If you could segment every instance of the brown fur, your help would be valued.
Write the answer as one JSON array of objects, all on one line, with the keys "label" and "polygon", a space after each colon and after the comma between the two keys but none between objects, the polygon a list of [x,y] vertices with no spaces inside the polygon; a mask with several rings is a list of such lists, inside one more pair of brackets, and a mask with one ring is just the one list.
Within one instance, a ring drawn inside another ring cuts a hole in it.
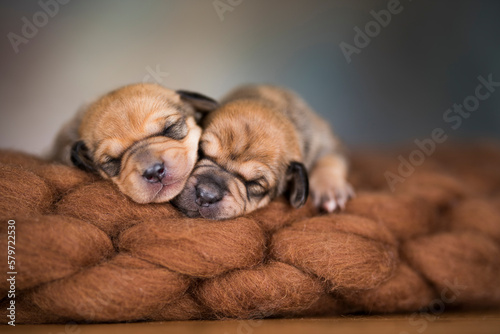
[{"label": "brown fur", "polygon": [[6,149],[0,157],[0,164],[11,165],[9,166],[20,167],[37,175],[52,185],[56,192],[63,193],[81,184],[88,183],[96,180],[96,176],[68,166],[63,164],[56,164],[36,156],[28,154],[7,150]]},{"label": "brown fur", "polygon": [[7,216],[12,216],[18,214],[28,215],[33,214],[47,213],[50,209],[55,198],[54,188],[49,185],[40,177],[24,168],[17,167],[13,165],[0,164],[0,189],[1,193],[0,210],[1,214]]},{"label": "brown fur", "polygon": [[[108,261],[103,262],[88,269],[47,284],[32,292],[32,299],[42,310],[50,306],[53,312],[67,318],[83,321],[101,322],[114,320],[118,311],[120,314],[119,321],[124,321],[145,318],[154,310],[162,306],[166,300],[178,298],[184,293],[189,284],[189,280],[181,275],[145,261],[123,254],[119,254]],[[64,299],[57,298],[61,293],[69,296]],[[140,296],[139,300],[131,296]],[[80,306],[76,308],[71,306],[76,304]],[[101,297],[94,299],[96,295]]]},{"label": "brown fur", "polygon": [[[293,265],[307,272],[317,275],[328,282],[331,290],[340,289],[369,289],[377,287],[380,283],[392,276],[397,262],[397,249],[393,237],[383,226],[375,222],[361,217],[346,215],[325,217],[316,217],[298,222],[274,234],[271,243],[271,256],[277,260]],[[332,258],[331,254],[336,254]]]},{"label": "brown fur", "polygon": [[[409,177],[394,194],[380,181],[378,173],[394,166],[390,156],[379,152],[380,161],[374,164],[373,157],[355,154],[351,181],[359,190],[359,196],[348,204],[346,211],[339,214],[318,214],[311,202],[295,211],[283,196],[245,217],[220,221],[186,218],[168,204],[138,204],[129,199],[108,181],[38,176],[52,165],[55,173],[60,167],[24,154],[0,151],[0,204],[1,208],[0,249],[7,249],[7,220],[16,220],[16,324],[86,322],[104,322],[265,317],[297,317],[357,313],[417,312],[427,310],[421,317],[444,310],[500,307],[500,209],[500,173],[484,163],[471,165],[469,156],[483,162],[500,158],[500,149],[457,145],[442,149],[429,159],[425,172]],[[0,284],[0,309],[7,310],[9,285],[5,281]]]},{"label": "brown fur", "polygon": [[423,308],[429,305],[433,300],[435,294],[430,284],[417,272],[405,263],[401,263],[396,270],[393,276],[375,289],[365,290],[361,291],[357,290],[346,292],[343,296],[347,304],[352,305],[359,310],[369,310],[374,313],[403,312],[409,312]]},{"label": "brown fur", "polygon": [[[185,218],[176,220],[172,219],[167,222],[157,221],[147,221],[126,230],[120,236],[118,247],[120,251],[129,253],[134,256],[160,265],[180,273],[196,277],[211,277],[231,270],[248,267],[258,264],[264,256],[263,232],[255,222],[247,218],[242,217],[231,221],[218,222],[210,224],[196,219]],[[190,253],[190,260],[186,262],[186,252]],[[169,254],[168,258],[162,255]]]},{"label": "brown fur", "polygon": [[[153,84],[136,84],[123,87],[103,96],[87,108],[82,109],[61,131],[55,142],[52,158],[69,164],[70,160],[83,168],[95,171],[103,177],[112,180],[122,192],[138,203],[165,202],[177,195],[182,189],[196,161],[198,144],[201,131],[195,120],[196,107],[185,101],[178,92]],[[161,164],[165,173],[154,182],[146,180],[146,171],[152,167]],[[164,132],[170,125],[175,133],[166,136]]]},{"label": "brown fur", "polygon": [[187,293],[178,299],[168,301],[158,312],[155,312],[148,317],[148,320],[156,321],[181,320],[204,319],[211,318],[213,313],[207,308],[201,305]]},{"label": "brown fur", "polygon": [[[403,256],[408,260],[409,264],[422,274],[428,280],[435,285],[441,295],[445,290],[448,296],[453,293],[455,300],[455,306],[464,306],[462,305],[481,307],[496,306],[500,305],[500,290],[498,286],[498,277],[500,277],[500,245],[492,240],[489,236],[473,232],[453,231],[455,232],[445,232],[408,241],[402,248]],[[483,289],[478,289],[479,285]]]},{"label": "brown fur", "polygon": [[[83,267],[87,267],[95,265],[110,255],[114,252],[111,242],[104,232],[83,221],[68,217],[53,215],[38,215],[30,217],[13,217],[16,221],[16,232],[18,236],[16,244],[16,254],[21,260],[17,265],[17,271],[21,273],[16,281],[16,288],[21,289],[28,289],[43,283],[50,282],[76,273]],[[2,224],[1,228],[2,234],[7,234],[7,224]],[[8,281],[2,280],[0,287],[2,291],[7,285]],[[55,235],[66,236],[60,240],[54,240]],[[47,256],[51,259],[50,263],[45,262]],[[38,252],[38,249],[44,249],[43,253]]]},{"label": "brown fur", "polygon": [[[273,261],[255,268],[236,271],[205,281],[197,290],[196,295],[202,303],[211,309],[220,317],[253,318],[264,318],[279,311],[280,315],[285,315],[310,308],[325,292],[321,283],[298,269],[284,263]],[[243,288],[237,290],[233,289],[235,285]]]},{"label": "brown fur", "polygon": [[448,229],[480,232],[488,235],[500,243],[500,226],[499,222],[500,212],[500,200],[486,200],[479,198],[471,198],[464,200],[455,206],[454,206],[450,212],[449,223],[450,225]]},{"label": "brown fur", "polygon": [[[326,123],[321,119],[293,92],[277,87],[263,86],[247,86],[236,89],[225,98],[220,108],[206,116],[200,147],[203,154],[185,188],[176,200],[176,205],[190,216],[195,217],[200,216],[213,219],[226,219],[249,213],[268,204],[271,200],[289,190],[291,203],[296,209],[304,204],[310,187],[314,204],[330,212],[339,207],[343,208],[348,198],[354,194],[346,180],[347,174],[347,165],[345,157],[340,151],[339,143],[334,137]],[[204,200],[202,193],[210,194]],[[309,182],[306,169],[311,173]]]},{"label": "brown fur", "polygon": [[75,188],[55,204],[55,213],[62,215],[71,216],[89,222],[102,230],[110,236],[114,238],[122,231],[134,225],[147,217],[152,218],[165,219],[178,217],[182,215],[168,203],[160,204],[143,205],[135,203],[115,188],[109,181],[100,180],[94,183],[83,185]]},{"label": "brown fur", "polygon": [[397,197],[392,196],[388,194],[363,192],[358,194],[359,195],[347,204],[346,213],[350,213],[383,222],[399,239],[405,239],[412,238],[421,234],[427,234],[436,228],[436,214],[431,204],[423,199],[417,197],[404,195]]},{"label": "brown fur", "polygon": [[258,222],[266,232],[274,232],[297,221],[314,215],[317,212],[310,200],[302,207],[298,209],[294,209],[284,197],[279,197],[268,205],[247,215]]},{"label": "brown fur", "polygon": [[426,172],[416,173],[396,189],[395,194],[410,194],[414,197],[419,197],[431,203],[437,203],[444,206],[451,201],[456,201],[464,197],[467,193],[467,191],[462,183],[461,183],[455,178],[449,175],[445,175],[430,171],[432,172]]}]

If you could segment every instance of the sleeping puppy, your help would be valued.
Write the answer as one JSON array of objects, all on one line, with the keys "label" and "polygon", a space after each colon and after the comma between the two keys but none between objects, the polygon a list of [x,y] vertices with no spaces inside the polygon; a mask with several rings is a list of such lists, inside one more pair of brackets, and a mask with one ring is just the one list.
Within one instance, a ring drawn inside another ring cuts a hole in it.
[{"label": "sleeping puppy", "polygon": [[120,88],[107,94],[77,114],[75,118],[62,129],[57,138],[52,159],[74,165],[84,170],[100,174],[104,178],[112,180],[122,192],[138,203],[165,202],[176,196],[183,188],[197,160],[198,143],[202,131],[196,121],[201,115],[216,108],[217,104],[214,100],[197,93],[182,91],[174,91],[155,84],[135,84]]},{"label": "sleeping puppy", "polygon": [[221,107],[205,116],[199,150],[200,159],[196,165],[184,189],[173,203],[189,216],[216,219],[224,219],[239,216],[253,211],[266,205],[274,198],[286,192],[292,206],[296,208],[300,207],[306,202],[310,185],[314,205],[328,212],[332,212],[337,208],[343,208],[347,201],[353,194],[353,190],[346,180],[347,168],[346,158],[341,151],[339,143],[333,135],[327,123],[320,118],[293,92],[275,86],[246,86],[235,90],[224,99]]}]

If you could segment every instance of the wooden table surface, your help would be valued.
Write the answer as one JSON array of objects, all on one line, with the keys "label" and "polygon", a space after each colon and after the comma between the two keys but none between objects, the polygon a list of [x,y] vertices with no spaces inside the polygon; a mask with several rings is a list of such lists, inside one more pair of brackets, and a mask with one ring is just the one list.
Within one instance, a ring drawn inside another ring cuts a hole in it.
[{"label": "wooden table surface", "polygon": [[192,321],[153,322],[85,325],[31,325],[1,326],[0,332],[5,333],[85,334],[121,334],[136,333],[147,334],[172,333],[189,334],[253,334],[276,333],[296,334],[323,333],[378,333],[419,334],[450,333],[454,334],[467,333],[500,333],[500,310],[496,311],[459,313],[446,313],[436,316],[429,314],[418,315],[362,316],[344,316],[324,318],[248,320]]}]

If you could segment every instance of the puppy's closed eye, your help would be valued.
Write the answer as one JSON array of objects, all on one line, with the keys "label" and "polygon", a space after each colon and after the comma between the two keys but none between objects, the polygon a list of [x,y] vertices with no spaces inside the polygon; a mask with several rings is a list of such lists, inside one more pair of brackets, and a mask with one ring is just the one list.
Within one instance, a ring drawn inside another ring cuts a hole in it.
[{"label": "puppy's closed eye", "polygon": [[172,123],[167,123],[164,130],[162,131],[161,135],[168,137],[175,140],[180,140],[186,137],[188,132],[188,128],[186,122],[184,118],[182,118]]},{"label": "puppy's closed eye", "polygon": [[251,181],[247,181],[245,185],[247,190],[248,197],[255,197],[260,198],[266,195],[268,191],[258,180],[253,180]]}]

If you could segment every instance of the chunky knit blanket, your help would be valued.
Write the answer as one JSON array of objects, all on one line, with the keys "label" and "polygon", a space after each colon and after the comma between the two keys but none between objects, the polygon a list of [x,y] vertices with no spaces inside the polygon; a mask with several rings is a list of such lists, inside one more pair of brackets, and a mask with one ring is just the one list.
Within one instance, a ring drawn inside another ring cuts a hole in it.
[{"label": "chunky knit blanket", "polygon": [[315,316],[351,313],[423,312],[437,314],[450,309],[499,307],[500,301],[500,145],[493,143],[442,146],[430,154],[415,150],[368,151],[352,153],[351,181],[358,193],[342,213],[324,214],[315,211],[310,203],[296,211],[282,197],[249,216],[220,221],[186,218],[169,204],[139,205],[126,198],[111,183],[71,167],[50,163],[20,152],[0,150],[0,246],[4,279],[0,280],[0,307],[7,316],[0,317],[4,324],[14,317],[17,323],[112,322],[124,321]]}]

